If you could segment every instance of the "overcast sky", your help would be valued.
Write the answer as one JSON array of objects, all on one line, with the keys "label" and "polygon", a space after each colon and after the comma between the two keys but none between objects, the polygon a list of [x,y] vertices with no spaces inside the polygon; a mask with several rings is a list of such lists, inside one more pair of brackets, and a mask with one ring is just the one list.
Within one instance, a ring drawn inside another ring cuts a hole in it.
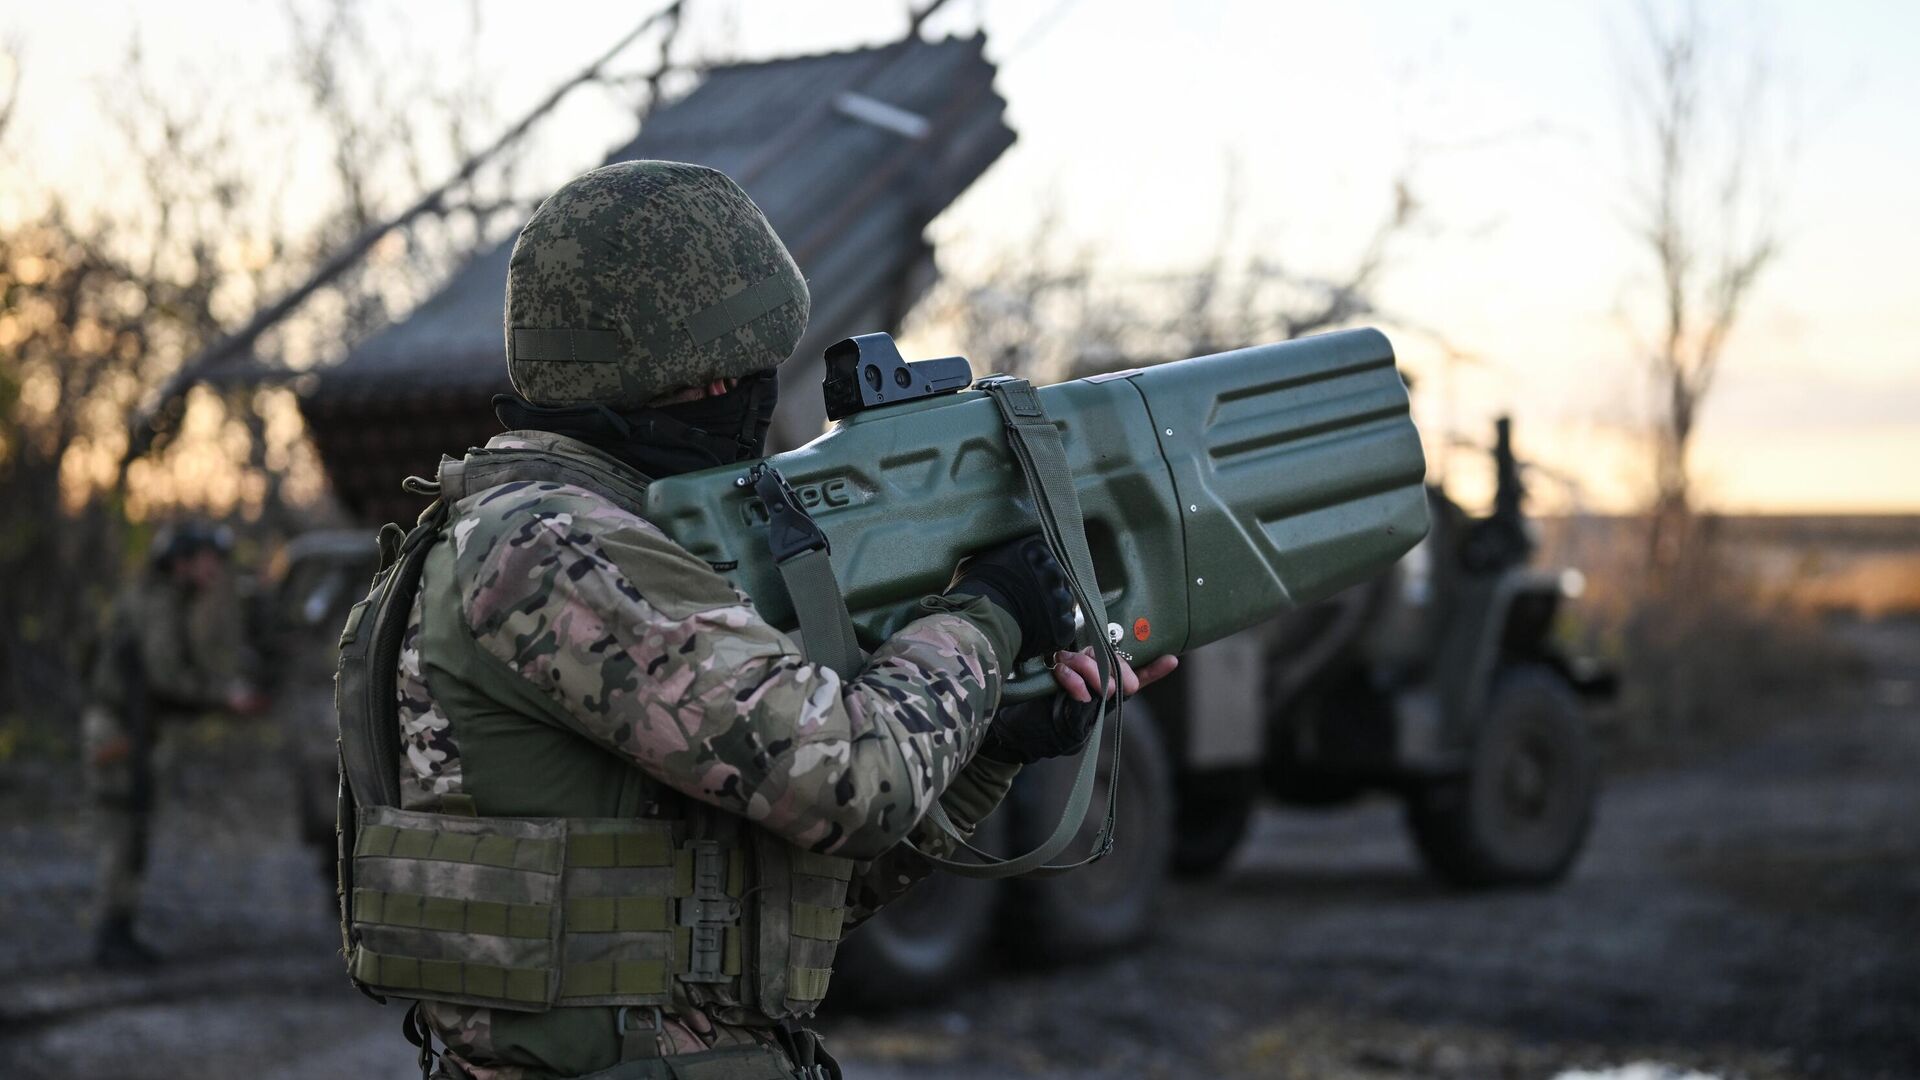
[{"label": "overcast sky", "polygon": [[[1617,66],[1636,29],[1631,4],[1562,0],[1378,0],[1365,4],[1116,0],[954,0],[929,26],[932,33],[986,31],[1019,144],[934,227],[949,258],[977,258],[1026,237],[1041,206],[1056,207],[1070,238],[1097,246],[1108,266],[1146,273],[1194,264],[1216,244],[1229,161],[1239,170],[1244,245],[1306,270],[1342,268],[1386,207],[1392,177],[1408,164],[1434,227],[1405,246],[1379,294],[1385,306],[1486,360],[1444,379],[1432,344],[1399,334],[1402,359],[1420,378],[1422,422],[1477,432],[1482,418],[1512,408],[1522,449],[1580,476],[1588,505],[1614,509],[1632,498],[1635,468],[1617,432],[1645,400],[1620,317],[1650,268],[1627,234],[1628,141]],[[1735,42],[1768,41],[1801,147],[1784,173],[1786,247],[1738,335],[1699,440],[1699,469],[1716,504],[1735,510],[1920,510],[1920,200],[1913,177],[1920,174],[1920,3],[1827,0],[1787,4],[1707,3],[1707,14],[1734,27]],[[97,178],[105,138],[96,81],[122,58],[125,35],[137,28],[150,55],[226,93],[267,77],[286,40],[281,4],[218,0],[139,6],[128,0],[71,0],[58,5],[7,5],[0,27],[26,53],[22,139],[37,176],[85,191]],[[382,32],[435,63],[478,62],[494,76],[501,117],[515,116],[637,18],[634,3],[483,3],[478,57],[466,57],[465,4],[414,2]],[[692,47],[726,42],[748,58],[843,48],[895,37],[904,25],[901,0],[693,0]],[[543,132],[530,171],[556,184],[632,134],[612,100],[584,95]]]}]

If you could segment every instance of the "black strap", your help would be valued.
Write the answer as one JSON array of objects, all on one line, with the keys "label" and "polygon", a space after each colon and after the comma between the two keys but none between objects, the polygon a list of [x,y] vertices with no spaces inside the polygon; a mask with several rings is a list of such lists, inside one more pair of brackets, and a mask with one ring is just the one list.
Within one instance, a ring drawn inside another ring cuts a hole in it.
[{"label": "black strap", "polygon": [[[977,383],[997,404],[1006,426],[1008,441],[1034,503],[1042,534],[1067,577],[1069,587],[1084,616],[1077,634],[1081,646],[1092,646],[1103,685],[1117,685],[1121,658],[1103,631],[1108,618],[1096,580],[1077,491],[1058,430],[1031,384],[1024,379],[998,378]],[[964,832],[957,828],[936,799],[927,816],[941,833],[981,861],[944,858],[916,848],[929,862],[958,876],[991,879],[1027,874],[1054,875],[1095,861],[1111,850],[1117,811],[1117,776],[1122,740],[1123,701],[1119,694],[1102,701],[1061,816],[1050,835],[1031,851],[1007,860],[973,847]],[[1103,732],[1109,708],[1113,714],[1115,776],[1109,783],[1105,817],[1087,857],[1061,865],[1049,863],[1077,837],[1091,808]]]},{"label": "black strap", "polygon": [[421,1071],[422,1080],[432,1080],[438,1055],[432,1047],[432,1031],[420,1015],[421,1003],[416,1001],[404,1013],[401,1020],[402,1031],[407,1041],[418,1049],[418,1061]]},{"label": "black strap", "polygon": [[[336,866],[344,952],[351,959],[355,946],[352,911],[354,892],[353,864],[359,807],[400,805],[400,731],[396,682],[401,643],[426,558],[448,512],[445,500],[436,500],[396,546],[391,539],[397,528],[390,525],[380,533],[383,564],[366,599],[357,604],[342,635],[336,678],[337,745],[340,786],[338,802]],[[362,992],[382,1004],[386,1000],[351,974],[350,978]],[[422,1048],[423,1077],[431,1067],[431,1049],[418,1041]]]},{"label": "black strap", "polygon": [[[448,512],[445,501],[435,501],[401,543],[397,562],[385,583],[376,582],[375,593],[361,617],[370,622],[342,647],[341,748],[345,778],[356,805],[399,806],[401,794],[399,788],[400,738],[397,690],[397,673],[402,639],[427,556]],[[343,679],[350,659],[365,666],[359,677],[359,701],[344,700],[356,690]]]},{"label": "black strap", "polygon": [[843,1074],[840,1064],[827,1050],[823,1038],[817,1033],[788,1018],[782,1020],[776,1030],[777,1039],[795,1066],[793,1074],[796,1080],[842,1080]]},{"label": "black strap", "polygon": [[796,615],[801,648],[808,661],[829,668],[845,679],[853,678],[864,662],[845,601],[832,565],[829,541],[780,472],[764,461],[751,468],[747,477],[767,512],[765,535]]}]

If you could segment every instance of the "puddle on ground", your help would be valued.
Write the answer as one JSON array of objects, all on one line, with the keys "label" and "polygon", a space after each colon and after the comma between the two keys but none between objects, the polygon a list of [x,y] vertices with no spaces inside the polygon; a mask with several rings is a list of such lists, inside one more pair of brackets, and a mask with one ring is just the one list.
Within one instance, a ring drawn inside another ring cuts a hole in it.
[{"label": "puddle on ground", "polygon": [[1557,1074],[1553,1080],[1723,1080],[1721,1076],[1657,1062],[1641,1061],[1609,1068],[1568,1070]]}]

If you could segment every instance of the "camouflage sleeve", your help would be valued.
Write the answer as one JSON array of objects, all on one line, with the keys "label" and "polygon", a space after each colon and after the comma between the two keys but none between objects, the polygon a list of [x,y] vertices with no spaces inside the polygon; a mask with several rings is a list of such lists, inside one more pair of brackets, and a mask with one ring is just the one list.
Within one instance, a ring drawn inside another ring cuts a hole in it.
[{"label": "camouflage sleeve", "polygon": [[1010,618],[980,598],[929,601],[932,613],[910,624],[873,653],[864,669],[849,681],[803,660],[794,641],[761,619],[746,596],[651,525],[610,505],[530,488],[520,503],[453,526],[466,619],[479,645],[556,700],[580,733],[631,760],[667,785],[751,820],[804,847],[851,858],[870,859],[904,838],[972,754],[1001,695],[1001,661],[1018,637]]},{"label": "camouflage sleeve", "polygon": [[255,663],[245,617],[246,609],[233,574],[223,572],[213,584],[195,591],[186,608],[187,648],[202,676],[222,691],[252,673]]},{"label": "camouflage sleeve", "polygon": [[213,710],[225,707],[226,680],[197,661],[188,633],[189,627],[188,611],[183,607],[184,598],[173,592],[157,589],[149,592],[140,605],[136,629],[145,690],[154,699],[173,708],[183,710]]},{"label": "camouflage sleeve", "polygon": [[[932,872],[933,866],[920,852],[925,852],[950,859],[959,845],[925,818],[910,833],[911,844],[897,845],[861,867],[850,884],[845,928],[848,932],[903,894]],[[951,821],[971,840],[977,828],[1003,801],[1021,767],[975,756],[939,798]]]}]

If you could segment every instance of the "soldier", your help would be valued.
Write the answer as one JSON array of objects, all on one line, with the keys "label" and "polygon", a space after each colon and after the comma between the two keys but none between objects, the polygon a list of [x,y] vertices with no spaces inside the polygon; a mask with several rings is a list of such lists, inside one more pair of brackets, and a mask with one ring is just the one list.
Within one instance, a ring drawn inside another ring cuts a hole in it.
[{"label": "soldier", "polygon": [[259,712],[265,703],[239,674],[239,612],[227,573],[231,532],[195,521],[162,529],[153,544],[147,570],[116,597],[94,668],[93,699],[83,716],[83,744],[99,842],[94,962],[106,968],[150,967],[158,958],[132,932],[145,867],[155,792],[155,751],[162,724],[221,709],[245,715]]},{"label": "soldier", "polygon": [[[533,214],[511,253],[506,304],[507,365],[516,394],[495,399],[506,433],[439,472],[444,517],[432,533],[398,647],[399,810],[360,808],[348,933],[355,982],[417,1001],[406,1022],[427,1072],[442,1041],[436,1077],[523,1080],[692,1076],[737,1080],[838,1076],[814,1035],[798,1025],[824,997],[835,946],[846,931],[930,870],[919,848],[951,854],[924,817],[935,802],[966,833],[1000,802],[1020,765],[1085,746],[1099,677],[1090,655],[1054,654],[1058,696],[997,713],[1003,676],[1019,657],[1048,654],[1072,626],[1059,566],[1035,539],[977,555],[850,679],[805,661],[796,642],[761,619],[748,598],[640,515],[648,479],[758,457],[774,409],[776,368],[800,341],[810,302],[804,279],[759,209],[728,176],[693,165],[643,160],[599,168],[565,185]],[[360,748],[343,665],[342,744],[350,780]],[[1127,694],[1173,669],[1171,657],[1121,679]]]}]

